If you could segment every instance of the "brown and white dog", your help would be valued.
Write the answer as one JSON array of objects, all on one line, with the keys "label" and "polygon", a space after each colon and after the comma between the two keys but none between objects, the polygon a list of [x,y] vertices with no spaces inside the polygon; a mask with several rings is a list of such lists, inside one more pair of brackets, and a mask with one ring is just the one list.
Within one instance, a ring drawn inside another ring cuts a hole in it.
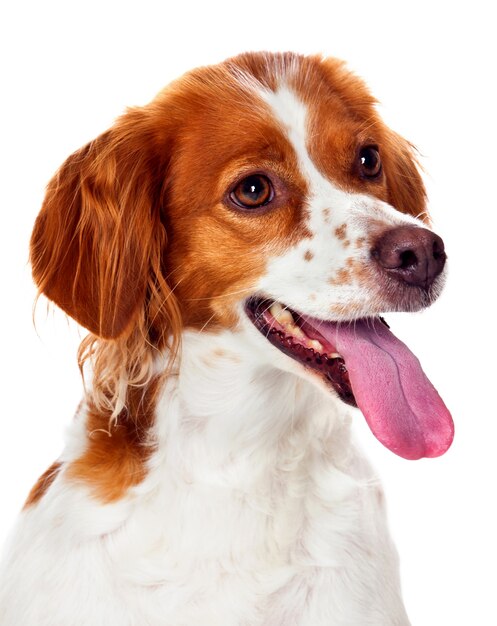
[{"label": "brown and white dog", "polygon": [[91,332],[81,345],[80,358],[86,381],[84,398],[69,431],[64,452],[32,490],[5,554],[0,592],[1,626],[380,626],[409,624],[399,591],[397,556],[388,535],[380,488],[375,475],[350,439],[350,405],[359,407],[376,437],[396,454],[409,459],[442,455],[454,435],[451,417],[412,353],[389,331],[380,314],[386,311],[416,311],[431,304],[441,290],[446,256],[442,240],[427,226],[424,190],[411,145],[384,125],[364,84],[335,59],[254,52],[190,72],[163,90],[148,106],[129,110],[105,133],[67,159],[50,184],[30,242],[33,274],[40,291]]}]

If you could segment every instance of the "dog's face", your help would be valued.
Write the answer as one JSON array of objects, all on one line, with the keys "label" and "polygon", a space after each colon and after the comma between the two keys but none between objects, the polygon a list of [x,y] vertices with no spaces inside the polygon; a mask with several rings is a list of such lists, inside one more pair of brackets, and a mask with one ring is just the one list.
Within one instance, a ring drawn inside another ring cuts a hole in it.
[{"label": "dog's face", "polygon": [[[390,374],[387,359],[409,362],[409,376],[419,382],[423,380],[411,357],[377,319],[382,311],[417,310],[431,303],[441,288],[445,258],[442,240],[425,227],[425,194],[410,145],[383,124],[363,83],[336,61],[285,55],[246,54],[217,66],[194,71],[168,87],[149,106],[126,113],[112,129],[68,160],[50,186],[32,239],[33,272],[41,289],[67,312],[99,336],[110,340],[133,333],[138,324],[150,342],[158,344],[179,326],[213,330],[227,328],[247,333],[256,344],[267,346],[267,361],[275,360],[275,346],[285,355],[274,362],[329,387],[349,404],[359,404],[377,437],[398,453],[411,458],[441,454],[450,444],[452,429],[446,414],[431,440],[425,434],[427,418],[419,416],[420,395],[426,394],[438,414],[444,413],[427,384],[410,393],[407,381],[397,380],[389,403],[397,405],[401,395],[408,397],[405,410],[416,417],[397,419],[396,410],[375,406],[370,378],[382,386]],[[344,322],[355,321],[352,333]],[[371,356],[361,366],[361,354]]]},{"label": "dog's face", "polygon": [[[238,303],[249,295],[260,293],[305,313],[328,319],[349,320],[390,310],[416,310],[430,303],[438,291],[442,277],[419,288],[400,280],[393,281],[371,254],[382,234],[394,226],[424,226],[411,216],[426,216],[424,189],[409,144],[383,125],[363,84],[335,61],[292,59],[285,72],[270,58],[248,56],[216,69],[209,85],[194,85],[201,92],[187,98],[186,127],[170,165],[166,203],[171,237],[166,262],[187,323],[203,327],[206,323],[227,326],[238,322]],[[195,77],[199,82],[205,79],[201,70]],[[442,243],[440,270],[444,259]]]}]

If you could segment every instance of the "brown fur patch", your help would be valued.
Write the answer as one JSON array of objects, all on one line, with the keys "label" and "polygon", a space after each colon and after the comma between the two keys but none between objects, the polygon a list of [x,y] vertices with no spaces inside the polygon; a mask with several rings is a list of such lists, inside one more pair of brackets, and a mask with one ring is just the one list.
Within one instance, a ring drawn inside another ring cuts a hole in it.
[{"label": "brown fur patch", "polygon": [[367,287],[370,279],[370,272],[367,263],[361,260],[351,258],[346,259],[346,267],[341,268],[328,280],[328,284],[335,286],[343,286],[341,285],[356,283]]},{"label": "brown fur patch", "polygon": [[314,254],[309,250],[307,250],[304,255],[304,260],[309,262],[310,261],[314,258]]},{"label": "brown fur patch", "polygon": [[347,225],[348,224],[344,223],[343,224],[335,229],[334,233],[337,238],[343,241],[346,237]]},{"label": "brown fur patch", "polygon": [[346,284],[350,282],[352,277],[352,273],[351,269],[341,268],[335,274],[335,275],[328,280],[328,283],[333,286],[342,285]]},{"label": "brown fur patch", "polygon": [[25,509],[37,503],[42,498],[56,478],[62,466],[62,462],[56,461],[41,475],[31,490],[24,505],[24,509]]},{"label": "brown fur patch", "polygon": [[235,363],[239,363],[240,361],[240,357],[234,352],[228,351],[221,348],[216,348],[213,352],[214,357],[220,359],[225,359],[231,361]]},{"label": "brown fur patch", "polygon": [[338,318],[345,318],[349,319],[359,313],[363,312],[363,304],[355,302],[351,302],[346,304],[335,304],[330,306],[329,310],[332,315]]},{"label": "brown fur patch", "polygon": [[351,280],[362,286],[368,287],[371,276],[370,275],[370,269],[367,262],[359,259],[349,258],[346,263],[351,273]]},{"label": "brown fur patch", "polygon": [[216,348],[213,352],[213,356],[217,358],[223,358],[227,357],[227,351],[221,348]]},{"label": "brown fur patch", "polygon": [[202,362],[209,367],[212,367],[215,362],[221,360],[225,360],[230,361],[234,363],[239,363],[240,359],[238,355],[233,352],[228,351],[221,348],[216,348],[210,353],[201,357]]},{"label": "brown fur patch", "polygon": [[118,417],[115,425],[109,425],[109,415],[101,412],[91,406],[88,410],[86,426],[87,434],[87,448],[81,457],[70,464],[67,469],[67,478],[87,484],[94,496],[104,502],[113,502],[124,496],[129,488],[140,483],[146,475],[146,463],[154,449],[154,442],[151,438],[150,428],[153,426],[160,378],[156,378],[145,388],[129,387],[126,407]]}]

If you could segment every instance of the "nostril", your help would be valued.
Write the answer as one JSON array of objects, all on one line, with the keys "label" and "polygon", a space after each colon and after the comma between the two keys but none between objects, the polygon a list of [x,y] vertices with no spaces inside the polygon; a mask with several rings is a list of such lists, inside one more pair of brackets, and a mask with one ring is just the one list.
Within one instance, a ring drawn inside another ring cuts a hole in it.
[{"label": "nostril", "polygon": [[438,237],[434,240],[433,247],[433,257],[436,261],[441,260],[445,261],[446,257],[444,245],[443,240],[442,240]]},{"label": "nostril", "polygon": [[399,262],[398,269],[407,269],[414,268],[418,263],[418,258],[416,254],[413,250],[407,249],[409,250],[405,250],[399,254]]}]

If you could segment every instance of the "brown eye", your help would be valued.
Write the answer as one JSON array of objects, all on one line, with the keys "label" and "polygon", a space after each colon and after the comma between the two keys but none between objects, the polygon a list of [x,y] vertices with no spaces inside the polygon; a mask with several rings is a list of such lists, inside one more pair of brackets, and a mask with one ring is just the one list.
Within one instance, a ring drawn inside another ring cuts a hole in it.
[{"label": "brown eye", "polygon": [[230,194],[230,198],[234,203],[243,208],[252,209],[260,207],[266,204],[272,200],[274,194],[272,185],[268,178],[262,175],[257,174],[248,177],[239,182]]},{"label": "brown eye", "polygon": [[359,153],[359,173],[363,178],[372,179],[377,178],[380,174],[382,170],[382,166],[379,152],[376,146],[366,146],[361,149]]}]

